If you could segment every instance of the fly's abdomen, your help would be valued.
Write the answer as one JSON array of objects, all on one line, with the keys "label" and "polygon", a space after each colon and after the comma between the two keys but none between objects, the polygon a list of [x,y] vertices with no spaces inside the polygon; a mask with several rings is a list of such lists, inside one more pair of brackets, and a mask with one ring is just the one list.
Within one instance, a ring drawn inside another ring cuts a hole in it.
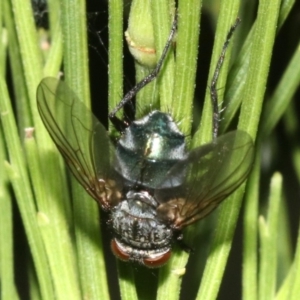
[{"label": "fly's abdomen", "polygon": [[164,224],[157,219],[156,210],[144,202],[135,199],[133,200],[124,200],[112,210],[112,226],[117,238],[127,244],[141,249],[162,248],[170,244],[172,237],[172,231]]},{"label": "fly's abdomen", "polygon": [[152,206],[156,204],[156,203],[152,196],[145,192],[127,192],[126,199],[113,209],[111,217],[111,223],[115,234],[115,238],[112,242],[112,249],[116,256],[123,260],[128,260],[137,262],[152,267],[160,266],[168,260],[171,254],[171,244],[173,236],[172,230],[165,224],[159,221],[156,215],[156,208]]}]

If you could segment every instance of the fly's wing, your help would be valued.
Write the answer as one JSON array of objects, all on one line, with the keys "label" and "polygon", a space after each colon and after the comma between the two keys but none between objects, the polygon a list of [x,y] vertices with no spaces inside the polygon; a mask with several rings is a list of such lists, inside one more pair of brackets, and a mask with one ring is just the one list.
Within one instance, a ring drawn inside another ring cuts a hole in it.
[{"label": "fly's wing", "polygon": [[120,201],[120,195],[117,190],[116,184],[111,176],[111,163],[114,152],[113,148],[106,130],[86,106],[80,101],[76,95],[65,83],[54,78],[49,77],[42,80],[37,89],[37,105],[42,121],[73,174],[79,182],[94,199],[106,210]]},{"label": "fly's wing", "polygon": [[204,217],[217,207],[225,198],[241,185],[248,175],[252,167],[254,157],[253,140],[246,132],[237,130],[221,136],[212,143],[200,147],[192,150],[188,158],[184,161],[178,163],[166,174],[165,181],[160,185],[164,187],[164,182],[176,182],[184,178],[181,189],[173,194],[171,190],[171,198],[158,199],[161,195],[157,194],[157,199],[161,202],[157,209],[158,214],[160,218],[172,224],[175,228],[180,229]]}]

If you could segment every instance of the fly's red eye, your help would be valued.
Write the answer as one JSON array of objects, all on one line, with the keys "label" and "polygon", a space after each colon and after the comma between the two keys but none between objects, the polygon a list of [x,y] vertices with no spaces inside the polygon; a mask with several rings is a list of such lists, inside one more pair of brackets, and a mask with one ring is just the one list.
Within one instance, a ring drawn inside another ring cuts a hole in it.
[{"label": "fly's red eye", "polygon": [[168,251],[160,255],[152,255],[148,258],[143,259],[143,261],[144,265],[150,268],[157,268],[162,266],[167,263],[167,262],[171,256],[171,250],[168,250]]},{"label": "fly's red eye", "polygon": [[154,253],[150,253],[144,252],[143,255],[140,255],[139,259],[135,256],[133,255],[130,247],[128,248],[122,244],[120,243],[115,239],[114,238],[111,242],[111,247],[112,251],[117,258],[123,261],[133,261],[141,263],[147,267],[152,268],[157,268],[167,263],[167,262],[171,256],[171,250],[169,249],[163,252]]},{"label": "fly's red eye", "polygon": [[128,261],[130,257],[130,255],[121,248],[118,244],[114,238],[111,242],[111,248],[114,255],[121,260],[126,261]]}]

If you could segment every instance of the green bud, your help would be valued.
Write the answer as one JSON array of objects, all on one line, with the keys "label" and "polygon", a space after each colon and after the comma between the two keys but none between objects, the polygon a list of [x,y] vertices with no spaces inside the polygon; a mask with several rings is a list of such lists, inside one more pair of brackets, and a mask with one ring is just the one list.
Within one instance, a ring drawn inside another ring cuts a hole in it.
[{"label": "green bud", "polygon": [[131,6],[127,31],[125,33],[125,37],[127,41],[129,49],[131,53],[137,62],[142,65],[147,67],[154,68],[157,62],[153,29],[151,14],[150,0],[133,0]]}]

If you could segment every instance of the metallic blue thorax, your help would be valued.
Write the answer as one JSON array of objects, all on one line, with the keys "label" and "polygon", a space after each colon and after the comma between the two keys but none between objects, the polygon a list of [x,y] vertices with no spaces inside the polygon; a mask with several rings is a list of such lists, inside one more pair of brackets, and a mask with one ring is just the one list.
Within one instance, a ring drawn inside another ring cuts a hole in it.
[{"label": "metallic blue thorax", "polygon": [[154,111],[144,117],[135,121],[126,129],[117,146],[116,153],[116,160],[115,169],[126,181],[148,188],[168,188],[181,185],[182,178],[178,178],[169,181],[165,181],[166,175],[177,162],[185,160],[187,156],[184,136],[180,131],[170,115],[159,111]]}]

